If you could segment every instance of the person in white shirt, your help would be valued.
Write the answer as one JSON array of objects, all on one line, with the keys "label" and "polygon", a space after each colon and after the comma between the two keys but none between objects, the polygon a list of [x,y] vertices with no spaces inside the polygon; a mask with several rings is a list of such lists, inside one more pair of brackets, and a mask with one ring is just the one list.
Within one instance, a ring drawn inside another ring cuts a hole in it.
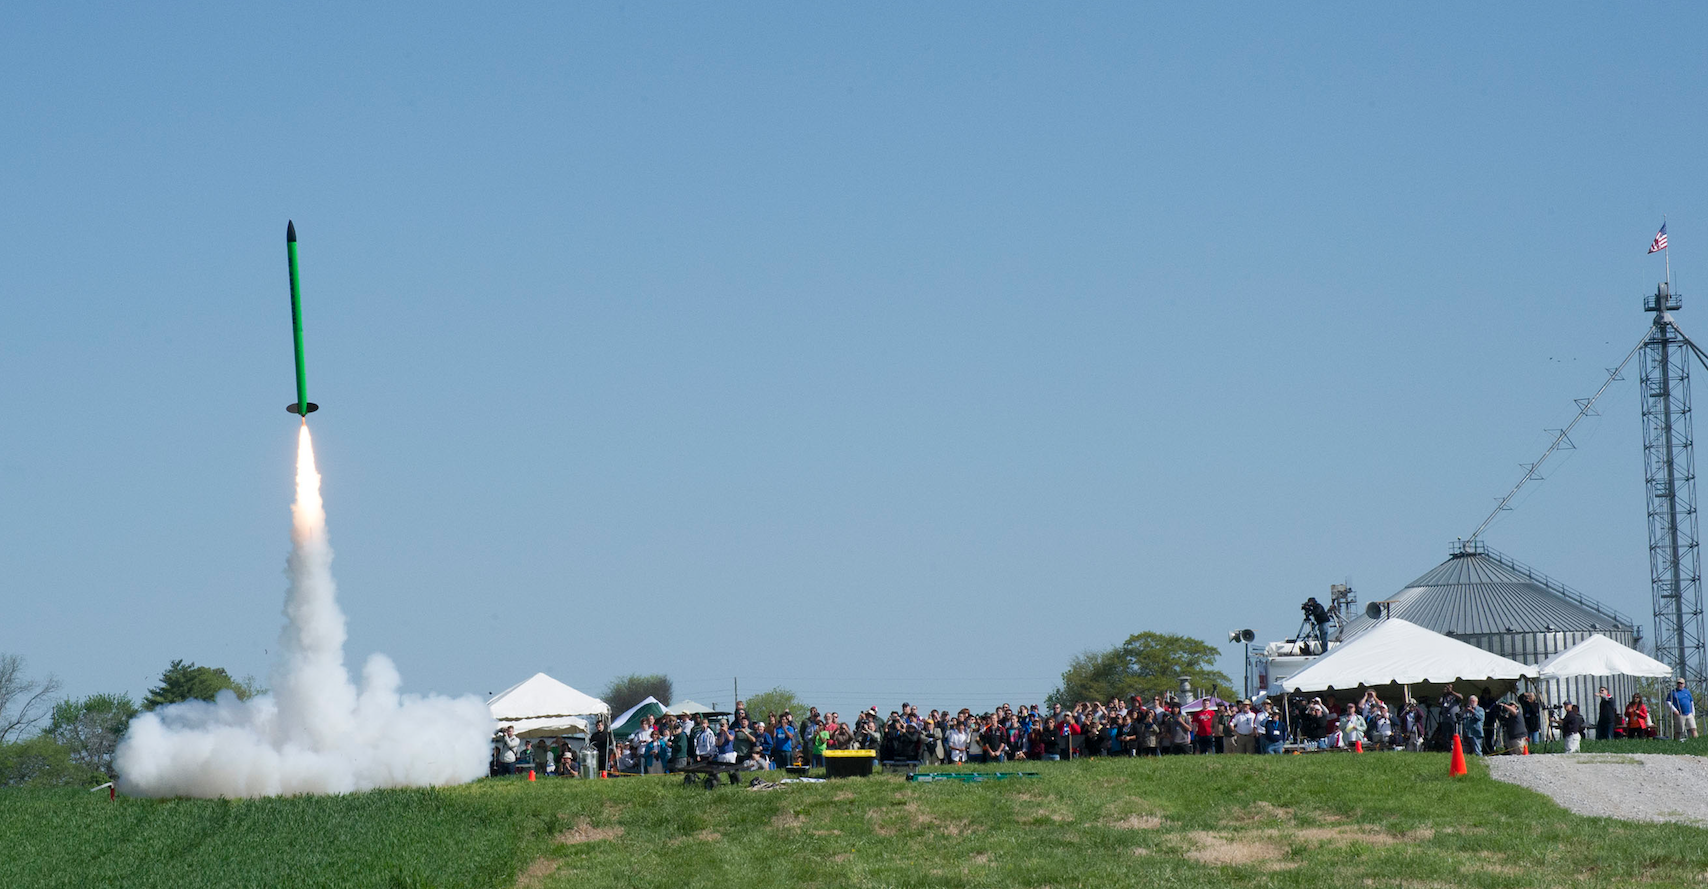
[{"label": "person in white shirt", "polygon": [[639,752],[639,757],[642,774],[650,773],[654,758],[651,743],[654,737],[654,730],[653,719],[650,715],[642,718],[640,726],[630,738],[631,748]]},{"label": "person in white shirt", "polygon": [[1238,710],[1231,721],[1234,732],[1234,740],[1233,753],[1258,753],[1256,738],[1260,728],[1260,719],[1252,709],[1249,700],[1239,701]]},{"label": "person in white shirt", "polygon": [[946,742],[949,749],[949,763],[964,764],[967,760],[967,754],[970,737],[963,724],[958,719],[946,735]]}]

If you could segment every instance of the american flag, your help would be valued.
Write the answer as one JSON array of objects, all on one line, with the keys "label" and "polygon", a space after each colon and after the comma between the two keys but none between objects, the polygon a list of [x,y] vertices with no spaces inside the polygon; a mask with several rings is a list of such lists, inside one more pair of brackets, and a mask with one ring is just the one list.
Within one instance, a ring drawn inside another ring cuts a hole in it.
[{"label": "american flag", "polygon": [[1650,254],[1667,248],[1666,224],[1663,222],[1648,251],[1649,255]]}]

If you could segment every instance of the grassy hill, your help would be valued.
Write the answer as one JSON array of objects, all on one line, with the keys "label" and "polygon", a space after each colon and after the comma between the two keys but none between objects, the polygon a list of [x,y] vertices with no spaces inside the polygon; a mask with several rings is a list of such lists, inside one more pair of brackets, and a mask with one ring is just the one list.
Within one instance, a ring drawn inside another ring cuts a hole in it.
[{"label": "grassy hill", "polygon": [[669,778],[576,781],[491,780],[457,788],[250,801],[126,800],[80,791],[0,791],[0,883],[8,887],[61,886],[189,887],[738,886],[742,887],[1035,886],[1412,886],[1701,885],[1708,877],[1708,830],[1678,825],[1638,824],[1573,816],[1530,791],[1491,781],[1477,762],[1470,777],[1450,781],[1443,755],[1368,754],[1297,757],[1193,757],[1036,764],[1042,778],[977,784],[909,784],[897,778],[854,779],[761,792],[722,786],[712,792]]}]

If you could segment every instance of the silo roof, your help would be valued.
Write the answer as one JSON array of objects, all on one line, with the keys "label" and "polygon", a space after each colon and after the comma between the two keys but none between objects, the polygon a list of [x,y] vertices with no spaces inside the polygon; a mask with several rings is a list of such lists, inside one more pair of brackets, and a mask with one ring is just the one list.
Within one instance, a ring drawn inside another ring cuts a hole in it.
[{"label": "silo roof", "polygon": [[[1437,632],[1458,635],[1553,632],[1631,631],[1632,627],[1615,616],[1574,601],[1553,590],[1509,560],[1483,552],[1458,552],[1388,599],[1387,615],[1404,619]],[[1351,638],[1376,623],[1361,613],[1345,621],[1344,637]]]}]

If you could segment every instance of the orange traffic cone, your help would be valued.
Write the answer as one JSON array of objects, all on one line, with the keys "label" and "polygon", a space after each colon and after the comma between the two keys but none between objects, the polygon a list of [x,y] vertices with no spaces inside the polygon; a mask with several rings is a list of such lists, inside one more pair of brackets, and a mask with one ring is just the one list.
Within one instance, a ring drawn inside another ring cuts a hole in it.
[{"label": "orange traffic cone", "polygon": [[1355,740],[1354,747],[1354,752],[1360,754],[1364,752],[1362,745],[1361,739],[1357,739],[1359,740]]},{"label": "orange traffic cone", "polygon": [[1521,754],[1527,756],[1530,752],[1528,748],[1528,744],[1527,740],[1520,741],[1521,747]]},{"label": "orange traffic cone", "polygon": [[536,775],[534,770],[530,768],[528,775],[529,782],[536,781]]},{"label": "orange traffic cone", "polygon": [[1461,741],[1459,735],[1454,735],[1453,740],[1449,771],[1450,776],[1459,776],[1468,774],[1468,770]]},{"label": "orange traffic cone", "polygon": [[608,777],[607,771],[603,770],[600,773],[600,779],[604,779]]}]

